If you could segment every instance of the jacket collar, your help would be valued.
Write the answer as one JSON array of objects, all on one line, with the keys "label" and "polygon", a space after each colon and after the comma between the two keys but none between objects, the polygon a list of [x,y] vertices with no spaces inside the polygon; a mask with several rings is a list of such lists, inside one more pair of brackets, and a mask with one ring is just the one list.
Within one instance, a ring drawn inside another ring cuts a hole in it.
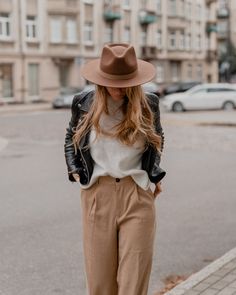
[{"label": "jacket collar", "polygon": [[79,102],[78,107],[83,111],[88,112],[93,101],[95,91],[93,90],[91,91],[85,92],[81,94],[81,98]]}]

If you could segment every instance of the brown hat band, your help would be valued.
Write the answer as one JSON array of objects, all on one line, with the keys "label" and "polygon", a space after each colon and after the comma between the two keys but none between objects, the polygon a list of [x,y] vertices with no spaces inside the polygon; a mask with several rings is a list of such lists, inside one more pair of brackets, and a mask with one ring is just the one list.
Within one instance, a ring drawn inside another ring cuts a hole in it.
[{"label": "brown hat band", "polygon": [[135,70],[135,71],[129,74],[123,75],[124,74],[120,75],[114,75],[106,73],[102,71],[100,71],[100,75],[104,77],[105,78],[113,80],[124,80],[129,79],[135,77],[138,71],[139,70]]}]

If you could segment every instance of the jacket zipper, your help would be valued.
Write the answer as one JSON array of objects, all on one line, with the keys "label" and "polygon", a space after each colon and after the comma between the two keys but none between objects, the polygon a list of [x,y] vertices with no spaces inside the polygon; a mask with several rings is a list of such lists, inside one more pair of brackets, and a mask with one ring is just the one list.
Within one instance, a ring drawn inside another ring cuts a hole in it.
[{"label": "jacket zipper", "polygon": [[84,157],[81,149],[79,145],[79,147],[80,153],[84,163],[86,167],[88,176],[88,181],[89,179],[89,172],[87,164]]}]

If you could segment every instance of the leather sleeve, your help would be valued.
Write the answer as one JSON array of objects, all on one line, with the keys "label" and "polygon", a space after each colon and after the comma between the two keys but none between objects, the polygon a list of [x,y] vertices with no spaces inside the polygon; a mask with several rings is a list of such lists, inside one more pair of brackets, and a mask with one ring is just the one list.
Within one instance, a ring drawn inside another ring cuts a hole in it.
[{"label": "leather sleeve", "polygon": [[164,140],[165,142],[164,132],[161,124],[161,120],[159,104],[159,97],[156,95],[152,93],[151,94],[149,93],[148,95],[151,100],[152,108],[154,111],[154,121],[156,133],[161,136],[162,140],[161,147],[161,151],[165,150],[164,149]]},{"label": "leather sleeve", "polygon": [[[165,140],[164,136],[164,132],[161,123],[160,111],[159,104],[159,98],[157,95],[153,94],[149,94],[149,98],[151,99],[151,105],[154,112],[154,121],[156,133],[161,136],[162,140],[161,145],[161,153],[164,149],[164,140]],[[151,182],[155,183],[155,184],[159,182],[161,179],[165,177],[166,173],[167,172],[160,167],[161,157],[158,152],[152,152],[154,159],[150,160],[153,163],[150,175],[150,178]]]},{"label": "leather sleeve", "polygon": [[75,149],[72,141],[72,137],[74,134],[74,129],[77,125],[79,117],[79,111],[78,106],[79,96],[75,95],[72,102],[71,111],[71,119],[70,119],[68,127],[66,129],[65,139],[64,146],[64,151],[67,168],[68,173],[68,177],[70,181],[75,182],[75,180],[72,174],[74,173],[78,173],[79,172],[79,168],[76,164],[76,160]]}]

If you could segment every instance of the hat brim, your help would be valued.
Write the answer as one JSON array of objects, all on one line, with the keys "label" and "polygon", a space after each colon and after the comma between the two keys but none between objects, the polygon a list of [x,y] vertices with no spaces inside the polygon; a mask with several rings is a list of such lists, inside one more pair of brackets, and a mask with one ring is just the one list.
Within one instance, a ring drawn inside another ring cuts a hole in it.
[{"label": "hat brim", "polygon": [[119,87],[119,88],[136,86],[141,85],[152,80],[155,76],[156,73],[155,68],[152,64],[143,60],[137,59],[138,67],[137,73],[134,77],[127,79],[109,79],[105,77],[104,77],[100,74],[101,72],[99,65],[100,65],[100,59],[97,59],[90,61],[85,64],[82,66],[80,71],[82,76],[89,81],[95,84],[108,87]]}]

